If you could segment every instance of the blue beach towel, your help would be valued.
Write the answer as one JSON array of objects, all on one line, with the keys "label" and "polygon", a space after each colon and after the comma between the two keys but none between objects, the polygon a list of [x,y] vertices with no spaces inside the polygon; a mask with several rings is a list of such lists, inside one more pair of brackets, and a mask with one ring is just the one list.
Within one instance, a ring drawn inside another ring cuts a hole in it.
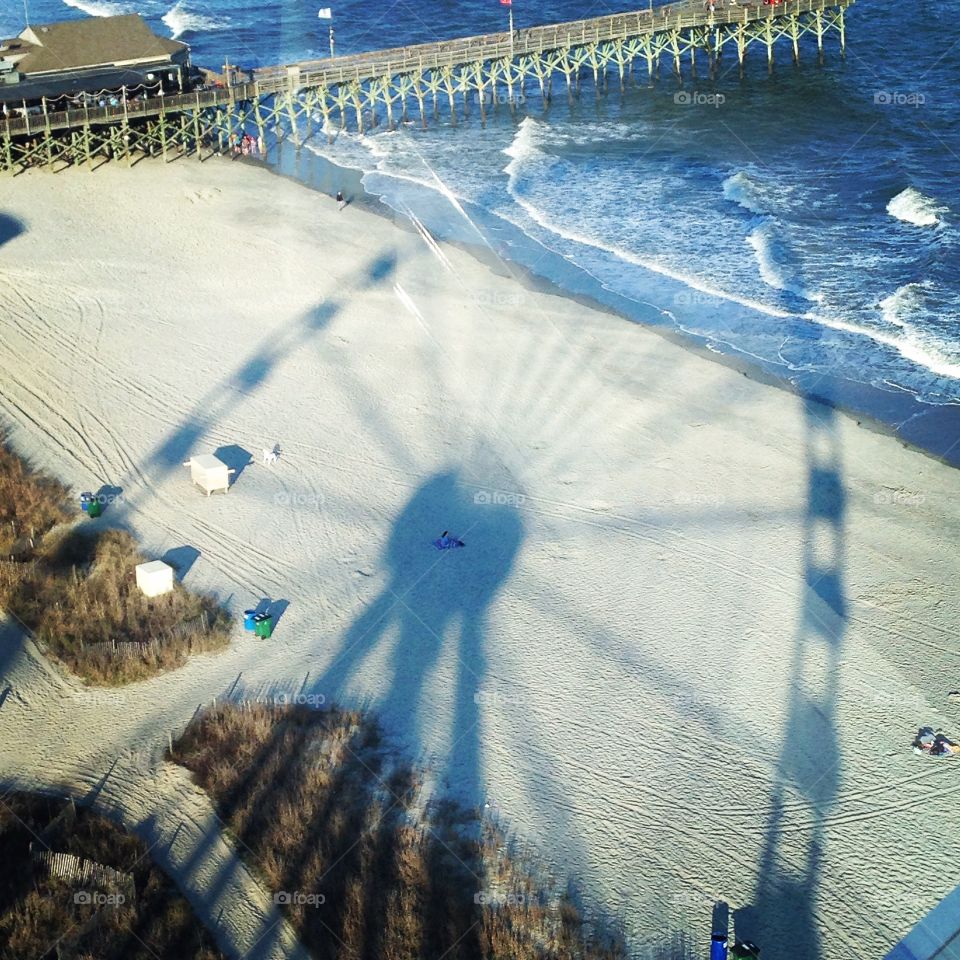
[{"label": "blue beach towel", "polygon": [[444,536],[432,541],[435,548],[439,550],[455,549],[465,546],[464,542],[453,537],[448,536]]}]

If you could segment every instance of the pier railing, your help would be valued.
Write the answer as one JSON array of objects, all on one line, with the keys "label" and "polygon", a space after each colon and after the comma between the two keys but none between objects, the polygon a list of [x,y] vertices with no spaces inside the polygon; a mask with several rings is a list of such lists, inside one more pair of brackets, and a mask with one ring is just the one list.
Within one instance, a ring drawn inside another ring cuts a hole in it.
[{"label": "pier railing", "polygon": [[547,52],[577,45],[595,44],[670,30],[684,30],[696,27],[718,27],[825,10],[837,6],[836,0],[787,0],[771,5],[717,1],[713,10],[706,5],[684,1],[649,9],[517,30],[513,36],[504,32],[325,59],[255,70],[255,79],[267,91],[271,84],[286,85],[291,75],[298,75],[305,84],[341,84],[372,76],[383,76],[419,70],[444,68],[479,60],[500,59]]},{"label": "pier railing", "polygon": [[52,131],[131,121],[170,113],[198,111],[309,87],[341,87],[375,78],[447,70],[474,62],[508,61],[575,47],[601,44],[670,31],[685,31],[696,28],[722,30],[823,11],[837,7],[842,0],[789,0],[769,5],[716,0],[712,10],[708,4],[681,2],[644,10],[518,30],[513,33],[503,32],[258,69],[249,83],[166,96],[125,101],[116,105],[86,106],[65,110],[52,110],[46,101],[39,112],[6,117],[2,129],[7,138],[48,134]]}]

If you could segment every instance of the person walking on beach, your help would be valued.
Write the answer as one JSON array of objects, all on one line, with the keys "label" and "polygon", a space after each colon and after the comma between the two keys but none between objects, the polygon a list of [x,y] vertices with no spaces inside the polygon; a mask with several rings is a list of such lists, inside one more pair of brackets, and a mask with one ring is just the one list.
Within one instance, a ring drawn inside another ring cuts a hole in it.
[{"label": "person walking on beach", "polygon": [[343,191],[337,191],[336,198],[338,206],[338,210],[341,212],[346,205],[346,201],[342,192]]}]

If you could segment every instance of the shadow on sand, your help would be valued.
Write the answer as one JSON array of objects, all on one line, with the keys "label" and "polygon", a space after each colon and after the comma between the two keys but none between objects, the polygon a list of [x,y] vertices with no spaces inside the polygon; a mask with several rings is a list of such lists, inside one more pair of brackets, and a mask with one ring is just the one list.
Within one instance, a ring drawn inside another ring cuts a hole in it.
[{"label": "shadow on sand", "polygon": [[805,960],[820,960],[823,954],[816,914],[826,818],[838,795],[841,761],[836,725],[840,655],[848,617],[843,582],[846,495],[842,478],[842,456],[834,409],[810,398],[805,401],[807,484],[807,503],[803,526],[803,599],[792,653],[787,717],[766,830],[766,838],[753,905],[734,912],[736,938],[756,941],[765,956]]},{"label": "shadow on sand", "polygon": [[26,228],[22,221],[7,214],[0,213],[0,246],[14,239],[24,233]]},{"label": "shadow on sand", "polygon": [[[511,574],[524,534],[521,512],[513,506],[475,501],[474,493],[463,486],[454,471],[437,474],[418,488],[395,520],[381,563],[390,576],[386,586],[348,630],[341,651],[323,678],[327,689],[340,690],[348,684],[366,658],[381,648],[390,660],[384,692],[376,706],[390,727],[411,743],[423,742],[420,735],[424,712],[436,709],[424,695],[424,683],[437,666],[450,671],[453,702],[445,763],[451,786],[463,800],[475,804],[482,796],[481,720],[477,696],[487,677],[486,633],[489,608]],[[431,542],[445,530],[466,542],[463,549],[438,551]]]}]

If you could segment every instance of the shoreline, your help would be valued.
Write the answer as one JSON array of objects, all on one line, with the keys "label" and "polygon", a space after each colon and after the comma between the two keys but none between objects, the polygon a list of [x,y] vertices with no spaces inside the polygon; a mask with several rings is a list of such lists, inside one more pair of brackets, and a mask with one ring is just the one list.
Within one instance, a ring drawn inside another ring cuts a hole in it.
[{"label": "shoreline", "polygon": [[[816,373],[815,378],[831,385],[830,391],[808,389],[738,351],[728,352],[710,346],[706,338],[664,324],[651,323],[588,294],[565,289],[559,282],[539,274],[524,264],[509,259],[511,270],[504,271],[503,262],[487,248],[455,238],[442,237],[439,242],[464,251],[499,276],[510,277],[529,291],[557,296],[651,331],[678,347],[736,371],[752,381],[828,406],[866,429],[900,442],[903,446],[953,468],[960,468],[960,404],[926,405],[906,391],[888,393],[873,386]],[[368,193],[362,183],[366,170],[338,164],[326,156],[277,142],[270,147],[266,159],[239,157],[237,162],[266,169],[272,174],[333,198],[338,189],[345,189],[345,195],[351,198],[347,209],[354,204],[413,234],[415,230],[406,218],[392,215],[392,209],[378,196]],[[875,411],[877,407],[888,409],[891,419],[885,419]],[[295,164],[300,157],[308,158],[308,164]]]}]

